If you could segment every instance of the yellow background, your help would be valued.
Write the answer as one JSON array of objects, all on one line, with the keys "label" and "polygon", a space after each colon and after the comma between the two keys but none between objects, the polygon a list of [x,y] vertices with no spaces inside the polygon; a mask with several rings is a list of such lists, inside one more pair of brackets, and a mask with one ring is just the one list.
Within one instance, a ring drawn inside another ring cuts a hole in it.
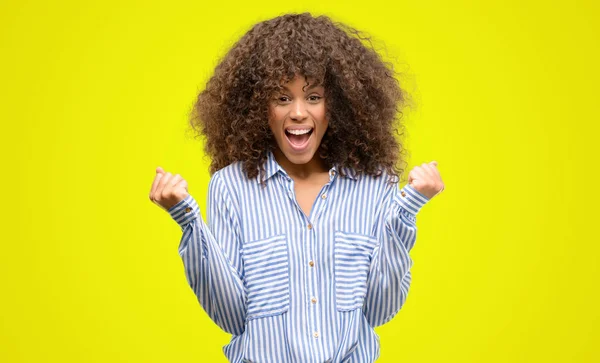
[{"label": "yellow background", "polygon": [[230,338],[210,321],[187,285],[177,248],[181,234],[178,225],[147,198],[156,165],[183,175],[204,210],[209,173],[201,145],[187,129],[187,114],[219,58],[252,24],[293,10],[325,14],[371,33],[411,77],[418,108],[406,115],[410,153],[409,167],[436,159],[447,189],[419,212],[417,243],[413,251],[413,282],[406,305],[393,321],[377,329],[382,344],[380,362],[595,362],[600,360],[597,210],[599,42],[598,7],[593,1],[489,1],[318,2],[146,1],[58,2],[7,0],[0,2],[0,101],[3,211],[0,262],[0,362],[226,362],[221,349]]}]

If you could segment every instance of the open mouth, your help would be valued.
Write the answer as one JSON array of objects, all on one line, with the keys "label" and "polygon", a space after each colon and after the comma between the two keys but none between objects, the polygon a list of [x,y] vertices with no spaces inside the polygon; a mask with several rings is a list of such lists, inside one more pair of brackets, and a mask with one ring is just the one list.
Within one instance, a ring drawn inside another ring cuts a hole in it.
[{"label": "open mouth", "polygon": [[285,130],[285,134],[288,140],[293,148],[298,150],[302,149],[307,146],[308,143],[313,132],[313,127],[307,127],[305,128],[293,128],[295,129],[290,128]]}]

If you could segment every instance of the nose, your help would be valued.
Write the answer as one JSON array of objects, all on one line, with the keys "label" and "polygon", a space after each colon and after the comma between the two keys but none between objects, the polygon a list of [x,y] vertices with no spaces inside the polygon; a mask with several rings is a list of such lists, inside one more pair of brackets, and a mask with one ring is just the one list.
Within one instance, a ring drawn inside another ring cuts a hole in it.
[{"label": "nose", "polygon": [[302,120],[307,117],[307,113],[304,101],[301,97],[292,104],[292,108],[290,112],[290,117],[294,120]]}]

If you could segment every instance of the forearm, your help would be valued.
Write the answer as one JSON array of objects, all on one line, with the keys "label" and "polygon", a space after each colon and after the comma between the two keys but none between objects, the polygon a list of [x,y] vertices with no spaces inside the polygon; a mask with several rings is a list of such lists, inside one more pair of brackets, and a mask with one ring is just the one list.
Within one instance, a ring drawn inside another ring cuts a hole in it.
[{"label": "forearm", "polygon": [[181,227],[183,232],[179,247],[179,253],[183,262],[187,281],[197,297],[202,307],[216,324],[229,333],[237,335],[243,333],[245,316],[245,295],[241,279],[221,247],[216,241],[213,234],[202,220],[196,201],[189,196],[168,211]]},{"label": "forearm", "polygon": [[414,194],[415,190],[406,186],[396,194],[390,208],[385,216],[378,232],[380,243],[372,255],[372,263],[369,275],[368,289],[364,307],[364,312],[371,325],[375,327],[386,323],[396,315],[405,303],[411,283],[411,275],[410,270],[413,263],[409,253],[416,241],[416,214],[427,201],[422,195]]}]

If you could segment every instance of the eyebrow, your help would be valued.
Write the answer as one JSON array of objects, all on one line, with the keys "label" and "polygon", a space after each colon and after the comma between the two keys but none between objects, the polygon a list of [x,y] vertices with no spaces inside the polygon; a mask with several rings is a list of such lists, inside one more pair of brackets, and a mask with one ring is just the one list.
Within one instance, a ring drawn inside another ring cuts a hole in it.
[{"label": "eyebrow", "polygon": [[[313,84],[311,85],[307,88],[305,92],[310,90],[314,88],[316,88],[321,86],[323,85],[317,84]],[[285,86],[282,86],[282,89],[287,90],[285,91],[291,92],[290,89]]]}]

